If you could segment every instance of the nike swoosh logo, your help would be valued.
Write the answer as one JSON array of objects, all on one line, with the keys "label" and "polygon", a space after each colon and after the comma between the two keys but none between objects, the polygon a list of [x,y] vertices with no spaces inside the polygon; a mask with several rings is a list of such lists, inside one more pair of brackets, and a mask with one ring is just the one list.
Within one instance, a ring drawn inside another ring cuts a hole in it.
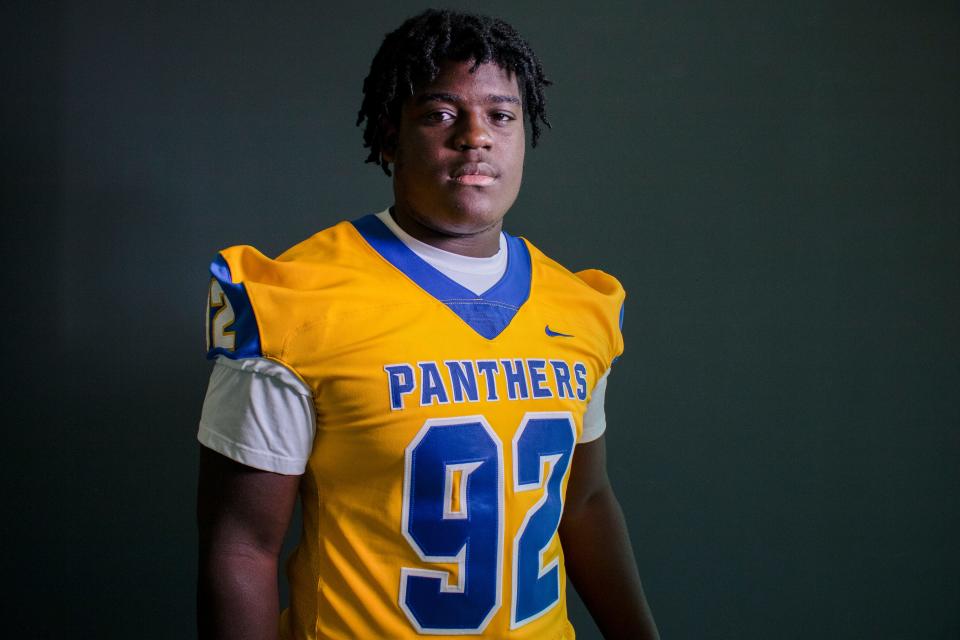
[{"label": "nike swoosh logo", "polygon": [[550,337],[575,337],[574,335],[557,332],[550,329],[549,325],[545,325],[545,331],[546,335]]}]

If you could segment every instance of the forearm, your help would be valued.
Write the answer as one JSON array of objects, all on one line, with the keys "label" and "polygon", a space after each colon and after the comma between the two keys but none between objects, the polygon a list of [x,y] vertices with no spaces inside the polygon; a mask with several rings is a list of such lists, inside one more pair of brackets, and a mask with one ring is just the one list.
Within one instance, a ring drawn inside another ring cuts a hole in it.
[{"label": "forearm", "polygon": [[198,617],[198,635],[201,640],[272,640],[278,637],[279,604],[276,557],[253,549],[235,547],[226,549],[201,549],[197,597]]},{"label": "forearm", "polygon": [[622,511],[610,485],[594,494],[573,512],[566,512],[560,527],[560,535],[564,553],[566,571],[597,625],[607,640],[655,640],[659,636],[645,597]]}]

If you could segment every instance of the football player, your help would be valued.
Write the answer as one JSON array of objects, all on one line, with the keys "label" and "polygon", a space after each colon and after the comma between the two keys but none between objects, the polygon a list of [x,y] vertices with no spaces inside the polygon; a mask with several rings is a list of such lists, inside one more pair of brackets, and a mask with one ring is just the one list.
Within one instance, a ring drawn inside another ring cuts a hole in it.
[{"label": "football player", "polygon": [[[606,638],[657,638],[621,512],[605,471],[603,395],[611,365],[621,352],[622,288],[613,277],[593,269],[573,274],[501,227],[521,185],[527,125],[534,146],[546,121],[543,90],[549,83],[534,52],[511,26],[499,19],[432,9],[410,19],[385,38],[370,67],[359,117],[370,159],[393,179],[394,202],[390,208],[327,228],[271,260],[247,245],[224,249],[212,263],[207,316],[208,356],[216,359],[200,421],[198,626],[202,638],[391,639],[473,636],[517,639],[574,638],[564,599],[569,577]],[[277,558],[298,495],[304,512],[300,541],[288,564],[291,605],[278,611]]]}]

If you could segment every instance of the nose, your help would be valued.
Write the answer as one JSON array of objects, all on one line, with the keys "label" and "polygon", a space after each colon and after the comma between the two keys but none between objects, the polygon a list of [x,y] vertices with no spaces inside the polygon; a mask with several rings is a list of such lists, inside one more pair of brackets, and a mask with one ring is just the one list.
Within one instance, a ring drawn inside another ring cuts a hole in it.
[{"label": "nose", "polygon": [[455,145],[458,150],[464,151],[472,149],[489,149],[493,142],[491,134],[481,115],[467,112],[461,116],[458,125],[455,141]]}]

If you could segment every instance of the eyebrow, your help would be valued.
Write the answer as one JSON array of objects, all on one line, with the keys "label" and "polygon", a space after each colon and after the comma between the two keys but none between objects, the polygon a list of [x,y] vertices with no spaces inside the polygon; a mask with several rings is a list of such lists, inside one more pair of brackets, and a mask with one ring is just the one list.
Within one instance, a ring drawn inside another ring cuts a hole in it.
[{"label": "eyebrow", "polygon": [[[429,102],[449,102],[454,103],[463,102],[462,97],[456,94],[441,92],[436,93],[427,93],[417,96],[415,103],[419,105]],[[520,105],[521,101],[517,96],[509,95],[503,95],[489,94],[483,102],[496,104],[503,103],[508,103]]]}]

